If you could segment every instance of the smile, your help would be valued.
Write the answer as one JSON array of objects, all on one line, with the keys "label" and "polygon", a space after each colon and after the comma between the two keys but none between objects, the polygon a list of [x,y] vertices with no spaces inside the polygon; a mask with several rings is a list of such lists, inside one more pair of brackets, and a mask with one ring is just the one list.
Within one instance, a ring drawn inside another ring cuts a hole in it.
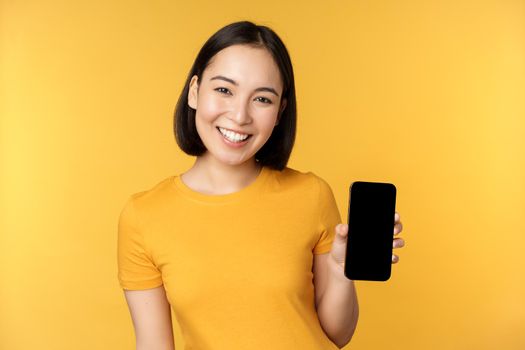
[{"label": "smile", "polygon": [[246,140],[253,135],[249,134],[239,134],[223,128],[217,127],[217,128],[222,135],[227,139],[232,142],[238,143],[242,142]]}]

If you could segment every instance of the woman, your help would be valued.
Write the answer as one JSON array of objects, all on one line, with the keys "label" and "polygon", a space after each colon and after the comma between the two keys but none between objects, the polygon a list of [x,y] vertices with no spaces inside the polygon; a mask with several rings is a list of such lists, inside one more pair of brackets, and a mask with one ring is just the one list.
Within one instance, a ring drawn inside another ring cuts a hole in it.
[{"label": "woman", "polygon": [[[134,325],[138,349],[174,349],[170,305],[177,317],[187,349],[291,349],[312,350],[341,348],[350,341],[357,324],[358,306],[354,284],[343,273],[347,226],[343,224],[331,189],[327,182],[310,171],[305,173],[286,166],[294,143],[296,127],[296,106],[293,68],[287,51],[281,40],[270,28],[245,21],[230,24],[219,30],[202,47],[191,69],[176,108],[174,128],[177,144],[186,153],[197,157],[194,165],[183,174],[168,177],[148,190],[131,195],[120,215],[118,248],[119,282],[124,290]],[[402,230],[397,212],[395,235]],[[402,246],[403,240],[399,237],[393,247]]]}]

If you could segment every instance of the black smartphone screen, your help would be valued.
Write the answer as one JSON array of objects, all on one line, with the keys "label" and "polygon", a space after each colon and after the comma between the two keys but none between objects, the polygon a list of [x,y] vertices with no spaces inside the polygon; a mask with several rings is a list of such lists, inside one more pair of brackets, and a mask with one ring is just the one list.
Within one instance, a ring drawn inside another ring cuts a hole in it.
[{"label": "black smartphone screen", "polygon": [[349,201],[348,223],[349,227],[345,260],[345,276],[350,279],[355,280],[384,281],[389,280],[391,273],[393,242],[393,235],[395,215],[396,188],[393,184],[387,183],[356,181],[350,186]]}]

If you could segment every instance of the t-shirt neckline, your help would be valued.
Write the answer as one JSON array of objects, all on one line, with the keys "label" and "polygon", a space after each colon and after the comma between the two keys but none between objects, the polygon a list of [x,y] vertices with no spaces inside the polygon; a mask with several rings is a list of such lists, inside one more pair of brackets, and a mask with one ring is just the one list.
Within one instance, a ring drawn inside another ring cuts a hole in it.
[{"label": "t-shirt neckline", "polygon": [[202,202],[211,203],[221,203],[239,200],[248,197],[258,191],[261,187],[269,175],[271,171],[268,167],[262,166],[261,170],[257,176],[256,179],[238,191],[226,194],[207,194],[196,191],[184,183],[181,178],[181,174],[173,176],[172,181],[173,187],[186,197]]}]

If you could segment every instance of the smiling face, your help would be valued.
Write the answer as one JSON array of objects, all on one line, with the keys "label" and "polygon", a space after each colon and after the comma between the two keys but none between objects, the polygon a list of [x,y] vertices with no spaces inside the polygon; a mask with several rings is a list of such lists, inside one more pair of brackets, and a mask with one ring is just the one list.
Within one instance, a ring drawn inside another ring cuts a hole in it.
[{"label": "smiling face", "polygon": [[[278,117],[287,104],[285,99],[281,104],[283,87],[280,75],[279,69],[270,53],[266,49],[249,47],[245,45],[232,45],[218,52],[211,60],[200,79],[196,75],[192,77],[188,97],[188,105],[196,110],[195,121],[198,133],[207,150],[203,157],[212,156],[223,163],[234,165],[254,160],[255,153],[262,148],[271,135],[274,127],[278,121]],[[234,134],[230,131],[235,131],[241,135]],[[238,142],[248,135],[246,140]]]}]

